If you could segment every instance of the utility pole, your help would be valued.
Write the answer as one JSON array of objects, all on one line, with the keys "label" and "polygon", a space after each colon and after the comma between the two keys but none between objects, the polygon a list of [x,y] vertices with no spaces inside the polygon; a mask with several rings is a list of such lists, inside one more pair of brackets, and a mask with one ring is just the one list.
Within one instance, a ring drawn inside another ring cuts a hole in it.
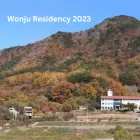
[{"label": "utility pole", "polygon": [[13,122],[15,119],[14,108],[13,106]]},{"label": "utility pole", "polygon": [[88,121],[88,103],[87,105],[87,123]]},{"label": "utility pole", "polygon": [[14,107],[13,108],[13,121],[15,121],[17,116],[17,113]]}]

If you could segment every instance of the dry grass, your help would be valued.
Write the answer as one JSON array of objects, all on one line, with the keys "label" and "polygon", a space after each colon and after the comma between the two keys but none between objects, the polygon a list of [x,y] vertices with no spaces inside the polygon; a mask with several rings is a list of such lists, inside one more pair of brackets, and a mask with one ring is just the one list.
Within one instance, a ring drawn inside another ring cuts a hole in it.
[{"label": "dry grass", "polygon": [[[100,114],[96,115],[98,114],[94,115],[90,115],[88,116],[89,120],[91,119],[92,120],[96,120],[100,118],[102,120],[108,120],[110,118],[120,120],[127,121],[131,120],[135,120],[140,116],[137,114],[131,113],[133,114]],[[77,120],[81,120],[86,121],[87,120],[87,116],[83,115],[85,116],[77,116]]]}]

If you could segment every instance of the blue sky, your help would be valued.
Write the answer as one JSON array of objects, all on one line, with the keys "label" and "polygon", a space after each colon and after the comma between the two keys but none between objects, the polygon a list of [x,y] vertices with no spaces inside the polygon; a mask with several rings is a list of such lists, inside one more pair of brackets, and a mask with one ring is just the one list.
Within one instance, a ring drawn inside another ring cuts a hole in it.
[{"label": "blue sky", "polygon": [[[68,0],[14,0],[1,0],[0,3],[0,49],[11,47],[11,46],[24,45],[43,39],[54,33],[58,31],[65,31],[72,32],[84,30],[89,28],[92,27],[98,23],[102,22],[106,18],[115,16],[120,15],[127,15],[132,16],[140,20],[140,12],[139,8],[140,4],[140,0]],[[54,16],[58,17],[59,16],[64,17],[64,16],[68,17],[77,16],[91,16],[92,19],[91,22],[83,23],[76,23],[70,22],[69,24],[63,23],[34,23],[32,22],[24,24],[22,23],[9,23],[7,19],[7,16],[28,16],[26,17],[38,16],[42,17],[43,16]]]}]

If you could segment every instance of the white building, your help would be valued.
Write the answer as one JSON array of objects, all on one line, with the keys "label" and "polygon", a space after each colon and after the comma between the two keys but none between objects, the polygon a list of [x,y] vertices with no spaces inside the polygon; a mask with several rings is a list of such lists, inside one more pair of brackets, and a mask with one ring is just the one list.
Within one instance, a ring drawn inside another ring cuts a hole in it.
[{"label": "white building", "polygon": [[33,116],[33,111],[32,107],[24,107],[24,111],[25,115],[29,117],[30,118],[34,117]]},{"label": "white building", "polygon": [[107,96],[101,96],[101,110],[104,110],[117,109],[117,110],[120,109],[121,104],[133,103],[137,106],[137,110],[139,110],[140,106],[140,96],[113,96],[113,92],[112,90],[108,90]]},{"label": "white building", "polygon": [[86,110],[87,108],[87,106],[81,105],[79,106],[79,110]]},{"label": "white building", "polygon": [[19,112],[13,107],[11,108],[9,108],[9,112],[13,114],[13,120],[16,120],[17,116]]},{"label": "white building", "polygon": [[[27,117],[32,118],[33,116],[33,111],[32,107],[24,107],[23,113],[24,111],[24,113]],[[11,108],[9,108],[9,112],[13,114],[13,119],[16,120],[18,114],[20,114],[20,112],[19,112],[13,107]]]}]

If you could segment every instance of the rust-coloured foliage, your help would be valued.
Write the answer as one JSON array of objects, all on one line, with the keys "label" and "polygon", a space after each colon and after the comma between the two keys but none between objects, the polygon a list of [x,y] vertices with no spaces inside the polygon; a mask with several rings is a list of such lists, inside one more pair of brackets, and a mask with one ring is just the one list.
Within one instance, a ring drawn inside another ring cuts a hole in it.
[{"label": "rust-coloured foliage", "polygon": [[64,82],[66,81],[62,82],[61,82],[56,85],[53,87],[51,95],[53,100],[59,103],[63,103],[64,102],[69,98],[73,96],[74,85],[68,82]]}]

